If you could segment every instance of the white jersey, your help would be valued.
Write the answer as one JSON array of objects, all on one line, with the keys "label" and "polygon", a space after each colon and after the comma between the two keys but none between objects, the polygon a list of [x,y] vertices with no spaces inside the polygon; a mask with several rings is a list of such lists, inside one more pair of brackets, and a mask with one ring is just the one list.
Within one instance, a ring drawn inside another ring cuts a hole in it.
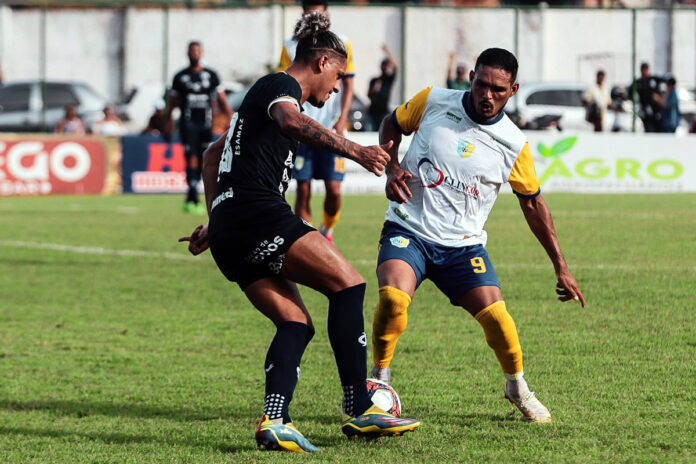
[{"label": "white jersey", "polygon": [[399,224],[426,240],[438,244],[453,247],[486,244],[487,236],[483,227],[496,200],[501,185],[509,181],[514,192],[521,196],[536,196],[540,190],[528,144],[525,136],[504,113],[490,123],[480,123],[473,120],[464,104],[468,92],[427,87],[394,111],[393,118],[403,133],[407,134],[416,131],[411,144],[401,163],[401,167],[414,175],[407,184],[413,196],[405,203],[390,202],[385,219]]},{"label": "white jersey", "polygon": [[[308,102],[304,102],[303,109],[305,114],[325,127],[331,129],[339,119],[341,114],[341,95],[340,94],[332,94],[322,107],[318,108],[312,105]],[[284,42],[279,65],[276,71],[285,71],[294,60],[296,53],[297,41],[293,39],[289,39]],[[348,54],[347,60],[345,77],[350,77],[354,76],[355,70],[350,41],[343,35],[337,34],[346,46],[346,50]]]}]

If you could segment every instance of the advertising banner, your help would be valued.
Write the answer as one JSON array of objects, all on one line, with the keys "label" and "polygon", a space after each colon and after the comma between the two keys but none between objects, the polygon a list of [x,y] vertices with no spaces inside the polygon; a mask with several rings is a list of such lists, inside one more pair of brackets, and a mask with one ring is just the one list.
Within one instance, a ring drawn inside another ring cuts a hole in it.
[{"label": "advertising banner", "polygon": [[696,192],[696,136],[677,137],[672,134],[588,134],[566,135],[550,132],[527,132],[528,137],[542,191],[547,192],[622,193],[673,192]]},{"label": "advertising banner", "polygon": [[62,194],[96,194],[104,192],[106,185],[107,166],[108,162],[107,149],[103,140],[96,137],[79,137],[47,135],[32,135],[4,134],[0,137],[0,196]]},{"label": "advertising banner", "polygon": [[[628,133],[610,134],[581,133],[573,134],[550,131],[526,131],[542,192],[617,193],[680,192],[696,192],[696,136],[691,135],[680,137],[670,134],[632,134]],[[343,189],[347,193],[371,192],[384,193],[384,176],[378,178],[355,163],[349,160],[346,164],[346,176]],[[377,133],[350,133],[347,138],[364,145],[378,144]],[[399,150],[403,155],[410,144],[410,137],[404,137]],[[312,187],[321,190],[321,183],[315,182]],[[502,191],[511,191],[506,185]]]},{"label": "advertising banner", "polygon": [[186,165],[183,145],[174,137],[168,144],[160,136],[148,135],[122,136],[122,184],[124,193],[180,193],[188,191],[185,172]]}]

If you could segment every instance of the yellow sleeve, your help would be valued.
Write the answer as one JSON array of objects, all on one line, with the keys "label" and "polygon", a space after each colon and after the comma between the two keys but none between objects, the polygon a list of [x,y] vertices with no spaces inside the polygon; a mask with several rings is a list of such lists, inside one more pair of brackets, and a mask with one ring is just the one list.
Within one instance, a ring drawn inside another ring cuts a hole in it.
[{"label": "yellow sleeve", "polygon": [[403,133],[408,135],[414,131],[418,130],[420,122],[425,110],[429,94],[433,87],[427,87],[419,92],[409,100],[398,107],[394,113],[395,117],[395,121]]},{"label": "yellow sleeve", "polygon": [[514,192],[519,196],[524,196],[528,197],[535,196],[540,193],[540,186],[537,178],[531,153],[528,142],[526,142],[515,162],[512,169],[508,180]]},{"label": "yellow sleeve", "polygon": [[345,70],[346,76],[353,76],[355,73],[355,64],[352,49],[352,45],[350,41],[346,39],[345,44],[347,55],[346,72]]},{"label": "yellow sleeve", "polygon": [[276,72],[281,72],[286,70],[292,63],[292,61],[285,45],[284,44],[282,49],[279,63],[276,69]]}]

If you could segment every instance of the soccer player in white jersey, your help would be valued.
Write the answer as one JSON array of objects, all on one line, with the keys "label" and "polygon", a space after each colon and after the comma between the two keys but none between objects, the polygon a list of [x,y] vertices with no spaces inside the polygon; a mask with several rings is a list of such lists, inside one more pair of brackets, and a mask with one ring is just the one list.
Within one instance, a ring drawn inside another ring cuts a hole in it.
[{"label": "soccer player in white jersey", "polygon": [[[326,194],[323,205],[323,214],[319,230],[329,241],[333,242],[333,231],[340,217],[342,201],[341,188],[345,175],[345,159],[338,154],[306,144],[300,143],[293,171],[293,177],[297,183],[297,190],[294,208],[295,214],[308,222],[312,223],[312,214],[310,205],[311,193],[311,181],[315,179],[324,181]],[[304,113],[326,128],[340,135],[344,135],[347,128],[349,111],[352,104],[355,68],[351,42],[344,35],[336,34],[344,44],[347,54],[346,71],[341,81],[341,91],[337,94],[332,94],[328,101],[318,108],[308,104],[303,105]],[[284,41],[277,72],[285,71],[291,64],[295,57],[297,46],[297,36]],[[327,0],[302,0],[303,15],[313,12],[322,13],[329,21],[328,4]]]},{"label": "soccer player in white jersey", "polygon": [[[418,286],[426,278],[431,279],[453,304],[465,308],[482,326],[488,345],[493,349],[506,378],[505,395],[522,413],[527,422],[547,422],[551,420],[550,412],[529,389],[523,374],[522,352],[515,324],[507,310],[496,274],[485,249],[486,233],[483,228],[503,183],[508,182],[517,196],[528,225],[551,259],[557,278],[557,293],[561,301],[577,300],[585,307],[585,299],[562,254],[549,209],[541,194],[527,140],[502,110],[509,98],[517,92],[519,85],[516,81],[518,63],[514,55],[504,49],[492,48],[482,52],[470,74],[471,91],[426,88],[398,108],[382,122],[379,141],[394,140],[387,169],[386,195],[390,201],[381,237],[378,261],[379,303],[373,320],[373,377],[391,382],[390,365],[399,336],[406,328],[408,307]],[[401,135],[413,132],[415,136],[403,160],[399,163],[397,156]]]}]

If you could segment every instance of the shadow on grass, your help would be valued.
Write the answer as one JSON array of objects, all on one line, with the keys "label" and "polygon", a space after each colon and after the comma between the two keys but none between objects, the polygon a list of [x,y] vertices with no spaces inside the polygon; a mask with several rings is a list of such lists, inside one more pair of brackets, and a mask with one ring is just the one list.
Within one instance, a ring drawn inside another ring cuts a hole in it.
[{"label": "shadow on grass", "polygon": [[168,408],[164,406],[102,402],[91,402],[60,400],[43,400],[15,401],[6,399],[0,401],[0,408],[13,411],[45,411],[55,415],[71,416],[81,418],[96,415],[119,417],[158,418],[164,418],[179,421],[204,421],[236,419],[255,416],[256,411],[241,409],[232,414],[226,409],[209,409],[205,410]]},{"label": "shadow on grass", "polygon": [[189,439],[170,439],[159,436],[155,436],[135,435],[126,433],[79,432],[39,428],[0,426],[0,435],[18,435],[32,437],[78,439],[96,441],[113,445],[145,443],[165,443],[170,445],[196,447],[201,448],[211,448],[224,453],[230,453],[247,452],[255,449],[255,443],[251,440],[248,446],[243,446],[235,447],[225,443],[214,443]]}]

